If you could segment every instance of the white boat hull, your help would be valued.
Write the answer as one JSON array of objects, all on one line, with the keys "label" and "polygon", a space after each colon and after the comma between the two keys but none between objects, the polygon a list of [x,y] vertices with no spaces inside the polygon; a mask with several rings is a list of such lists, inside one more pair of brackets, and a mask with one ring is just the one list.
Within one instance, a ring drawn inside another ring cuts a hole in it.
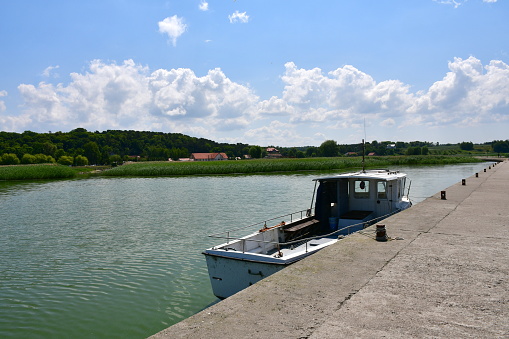
[{"label": "white boat hull", "polygon": [[235,259],[213,255],[208,255],[205,253],[206,260],[211,283],[214,294],[219,298],[224,299],[246,288],[271,275],[288,266],[284,264],[266,263]]}]

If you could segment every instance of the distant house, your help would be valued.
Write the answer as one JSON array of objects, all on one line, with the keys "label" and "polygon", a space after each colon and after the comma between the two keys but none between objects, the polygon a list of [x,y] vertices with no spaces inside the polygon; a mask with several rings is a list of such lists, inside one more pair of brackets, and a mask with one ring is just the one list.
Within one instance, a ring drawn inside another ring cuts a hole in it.
[{"label": "distant house", "polygon": [[228,155],[227,157],[226,153],[220,152],[221,153],[218,152],[214,153],[192,153],[190,159],[190,160],[195,161],[213,161],[228,160]]},{"label": "distant house", "polygon": [[282,156],[276,148],[272,147],[268,147],[266,150],[267,154],[266,158],[281,158]]},{"label": "distant house", "polygon": [[348,152],[343,155],[347,156],[357,156],[358,155],[357,152]]}]

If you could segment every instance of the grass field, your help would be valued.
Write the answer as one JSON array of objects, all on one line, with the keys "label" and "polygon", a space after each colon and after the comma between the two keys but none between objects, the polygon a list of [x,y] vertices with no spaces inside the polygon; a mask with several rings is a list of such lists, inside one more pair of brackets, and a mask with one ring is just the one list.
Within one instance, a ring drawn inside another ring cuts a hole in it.
[{"label": "grass field", "polygon": [[[362,157],[347,158],[339,157],[337,158],[316,158],[294,159],[264,159],[233,161],[187,162],[150,162],[134,163],[121,166],[102,172],[103,176],[176,176],[222,174],[240,174],[309,171],[344,170],[358,168],[362,168]],[[366,157],[365,164],[366,168],[385,168],[396,165],[423,165],[480,162],[477,158],[458,156],[426,156]]]}]

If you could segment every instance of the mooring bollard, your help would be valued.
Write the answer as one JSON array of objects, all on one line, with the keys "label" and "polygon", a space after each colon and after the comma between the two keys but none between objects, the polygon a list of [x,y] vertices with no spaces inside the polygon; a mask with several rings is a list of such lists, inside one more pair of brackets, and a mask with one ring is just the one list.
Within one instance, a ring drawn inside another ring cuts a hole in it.
[{"label": "mooring bollard", "polygon": [[466,179],[462,179],[462,185],[466,185]]},{"label": "mooring bollard", "polygon": [[485,167],[484,172],[486,172],[486,168]]},{"label": "mooring bollard", "polygon": [[386,230],[385,225],[381,225],[377,224],[376,227],[376,240],[379,241],[387,241],[388,239],[386,232]]},{"label": "mooring bollard", "polygon": [[441,191],[441,200],[446,200],[446,191]]},{"label": "mooring bollard", "polygon": [[489,166],[489,169],[491,169],[491,166]]},{"label": "mooring bollard", "polygon": [[478,173],[476,173],[475,176],[478,177]]}]

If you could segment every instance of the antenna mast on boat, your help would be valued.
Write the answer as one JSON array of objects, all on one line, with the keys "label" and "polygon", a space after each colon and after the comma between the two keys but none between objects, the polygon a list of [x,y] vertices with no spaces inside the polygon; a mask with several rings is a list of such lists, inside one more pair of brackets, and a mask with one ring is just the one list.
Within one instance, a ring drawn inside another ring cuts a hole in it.
[{"label": "antenna mast on boat", "polygon": [[365,173],[365,146],[364,139],[362,139],[362,172]]},{"label": "antenna mast on boat", "polygon": [[365,173],[365,145],[366,134],[365,121],[365,117],[364,120],[364,130],[365,138],[363,139],[362,140],[362,172]]}]

